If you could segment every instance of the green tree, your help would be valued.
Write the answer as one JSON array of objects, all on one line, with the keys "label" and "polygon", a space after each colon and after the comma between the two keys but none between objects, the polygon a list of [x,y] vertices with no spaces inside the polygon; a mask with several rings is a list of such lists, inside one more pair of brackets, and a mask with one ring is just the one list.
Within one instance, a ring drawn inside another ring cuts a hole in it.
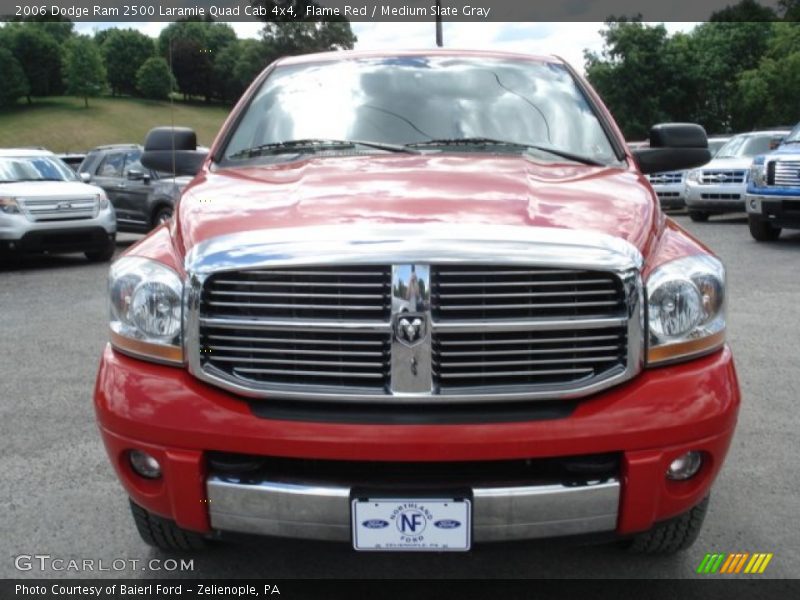
[{"label": "green tree", "polygon": [[716,22],[742,22],[771,21],[777,19],[777,13],[770,7],[763,6],[755,0],[741,0],[738,4],[724,8],[712,14],[709,21]]},{"label": "green tree", "polygon": [[674,83],[676,68],[669,59],[667,32],[663,25],[649,26],[636,21],[609,21],[601,33],[604,39],[604,48],[601,54],[585,52],[587,76],[616,117],[626,137],[630,139],[640,139],[646,137],[652,125],[666,119],[668,114],[663,105],[664,100],[670,92],[679,93]]},{"label": "green tree", "polygon": [[219,95],[213,67],[216,56],[224,50],[226,46],[236,41],[236,35],[232,28],[225,24],[208,21],[178,21],[171,24],[162,31],[158,39],[158,51],[171,65],[179,88],[185,99],[189,96],[196,95],[204,96],[208,100]]},{"label": "green tree", "polygon": [[274,58],[265,48],[263,40],[256,40],[248,39],[241,41],[240,46],[241,51],[235,67],[234,74],[242,93]]},{"label": "green tree", "polygon": [[0,45],[0,81],[2,81],[2,86],[0,86],[0,108],[4,108],[9,106],[15,104],[19,97],[27,95],[29,90],[29,84],[22,67],[10,51]]},{"label": "green tree", "polygon": [[26,96],[30,104],[32,96],[41,96],[58,95],[63,93],[63,86],[61,68],[61,49],[57,41],[38,24],[24,23],[9,23],[4,27],[8,29],[7,36],[10,49],[22,68],[29,82],[29,90]]},{"label": "green tree", "polygon": [[104,90],[106,86],[106,71],[101,52],[92,39],[86,36],[77,36],[65,43],[64,64],[64,69],[67,85],[67,93],[83,98],[88,109],[88,98],[99,96]]},{"label": "green tree", "polygon": [[262,35],[266,50],[270,56],[270,62],[279,57],[326,51],[352,49],[357,39],[347,21],[325,21],[321,22],[300,21],[296,22],[270,22],[265,25]]},{"label": "green tree", "polygon": [[137,88],[137,74],[140,68],[147,60],[155,55],[155,44],[153,39],[133,29],[111,29],[107,34],[101,46],[109,82],[113,96],[119,93],[134,94]]},{"label": "green tree", "polygon": [[144,62],[140,67],[136,75],[136,88],[143,97],[153,99],[166,99],[174,88],[175,81],[167,63],[162,57],[151,57]]},{"label": "green tree", "polygon": [[800,120],[800,104],[796,101],[800,94],[800,26],[793,22],[788,23],[775,23],[768,49],[756,68],[744,71],[737,80],[737,93],[738,101],[735,117],[738,122],[747,124],[751,127],[764,127],[792,124]]},{"label": "green tree", "polygon": [[784,21],[800,21],[800,0],[779,0],[778,5]]},{"label": "green tree", "polygon": [[694,61],[694,104],[692,111],[698,121],[704,124],[709,131],[734,131],[748,128],[749,124],[737,119],[738,112],[737,82],[742,72],[756,67],[766,51],[775,24],[767,22],[709,22],[696,27],[691,38]]}]

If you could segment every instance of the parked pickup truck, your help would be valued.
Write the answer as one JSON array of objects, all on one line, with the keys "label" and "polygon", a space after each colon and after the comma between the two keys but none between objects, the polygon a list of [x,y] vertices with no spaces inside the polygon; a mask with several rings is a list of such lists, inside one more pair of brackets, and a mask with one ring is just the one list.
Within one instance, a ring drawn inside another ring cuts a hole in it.
[{"label": "parked pickup truck", "polygon": [[102,355],[94,398],[102,439],[130,501],[137,528],[146,542],[164,548],[197,548],[230,532],[338,541],[363,551],[463,551],[486,542],[584,534],[623,538],[633,550],[668,553],[688,547],[697,535],[733,433],[741,400],[731,351],[725,344],[725,271],[713,253],[664,216],[644,174],[690,168],[709,161],[705,131],[692,123],[654,125],[649,147],[630,152],[607,109],[585,80],[561,60],[491,52],[324,53],[276,61],[259,76],[235,107],[208,154],[197,150],[193,131],[159,127],[148,134],[141,162],[149,169],[195,175],[170,220],[114,262],[110,275],[110,343]]},{"label": "parked pickup truck", "polygon": [[773,241],[779,238],[782,229],[800,229],[800,124],[798,124],[783,141],[781,145],[770,154],[757,156],[753,162],[748,180],[746,203],[750,231],[753,238],[758,241]]}]

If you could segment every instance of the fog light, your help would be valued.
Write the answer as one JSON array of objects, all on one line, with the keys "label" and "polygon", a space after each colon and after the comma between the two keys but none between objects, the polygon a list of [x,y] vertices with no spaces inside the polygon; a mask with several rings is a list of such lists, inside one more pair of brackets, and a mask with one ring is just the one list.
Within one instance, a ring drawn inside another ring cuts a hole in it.
[{"label": "fog light", "polygon": [[161,475],[161,468],[159,462],[153,457],[145,452],[138,450],[131,450],[129,453],[130,464],[135,472],[143,477],[151,479],[158,479]]},{"label": "fog light", "polygon": [[751,199],[750,201],[750,205],[751,209],[757,209],[757,202],[755,199]]},{"label": "fog light", "polygon": [[667,478],[673,480],[686,480],[694,476],[699,471],[703,461],[701,452],[696,451],[690,451],[672,461],[666,473]]}]

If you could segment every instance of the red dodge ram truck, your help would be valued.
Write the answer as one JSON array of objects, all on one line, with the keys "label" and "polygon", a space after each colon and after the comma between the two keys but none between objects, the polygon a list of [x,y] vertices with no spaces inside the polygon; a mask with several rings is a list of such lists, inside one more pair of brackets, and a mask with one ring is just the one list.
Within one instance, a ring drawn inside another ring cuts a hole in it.
[{"label": "red dodge ram truck", "polygon": [[102,356],[94,397],[100,431],[113,466],[130,498],[134,520],[144,541],[161,548],[198,548],[230,531],[343,542],[363,551],[463,551],[485,542],[590,534],[623,540],[634,551],[669,553],[689,547],[699,533],[713,484],[732,438],[741,399],[733,359],[725,340],[725,271],[715,255],[664,215],[644,174],[690,168],[708,161],[706,133],[698,125],[674,123],[653,126],[648,147],[630,151],[609,113],[588,83],[560,59],[487,52],[325,53],[278,60],[257,78],[231,113],[209,153],[197,149],[195,132],[182,128],[156,128],[148,134],[142,163],[159,171],[196,175],[177,206],[175,217],[125,252],[109,271],[110,341]]}]

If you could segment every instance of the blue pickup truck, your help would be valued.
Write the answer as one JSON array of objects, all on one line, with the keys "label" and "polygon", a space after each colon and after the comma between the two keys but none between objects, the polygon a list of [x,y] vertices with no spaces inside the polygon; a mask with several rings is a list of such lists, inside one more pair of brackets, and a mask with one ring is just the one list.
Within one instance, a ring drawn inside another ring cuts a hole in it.
[{"label": "blue pickup truck", "polygon": [[778,238],[783,228],[792,229],[800,229],[800,122],[773,152],[755,157],[749,172],[746,200],[746,206],[750,231],[753,238],[758,241],[773,241]]}]

